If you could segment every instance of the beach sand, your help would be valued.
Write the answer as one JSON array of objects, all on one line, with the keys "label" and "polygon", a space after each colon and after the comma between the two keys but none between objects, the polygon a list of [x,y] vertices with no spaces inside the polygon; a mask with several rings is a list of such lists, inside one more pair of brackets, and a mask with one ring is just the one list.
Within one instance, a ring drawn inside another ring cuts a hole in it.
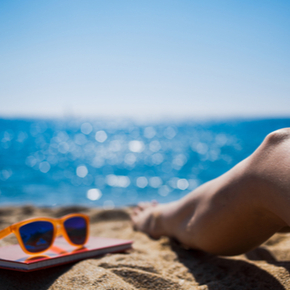
[{"label": "beach sand", "polygon": [[[91,219],[91,235],[134,240],[133,249],[126,253],[110,254],[102,257],[89,259],[74,263],[29,273],[25,273],[0,269],[0,289],[28,289],[120,289],[196,289],[201,290],[236,289],[274,289],[281,290],[290,289],[290,234],[277,234],[260,247],[244,255],[229,257],[212,256],[203,252],[185,249],[176,242],[164,237],[157,241],[151,239],[141,233],[132,231],[129,215],[131,208],[110,210],[76,207],[57,208],[53,209],[45,208],[37,208],[29,206],[11,207],[0,208],[0,229],[23,219],[32,217],[43,216],[60,217],[68,213],[77,212],[87,213]],[[17,242],[14,234],[0,241],[0,247]]]}]

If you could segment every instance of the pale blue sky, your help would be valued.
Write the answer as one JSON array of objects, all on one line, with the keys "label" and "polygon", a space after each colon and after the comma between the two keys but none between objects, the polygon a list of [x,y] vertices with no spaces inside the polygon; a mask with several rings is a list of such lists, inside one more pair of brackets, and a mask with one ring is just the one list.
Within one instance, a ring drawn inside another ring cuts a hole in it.
[{"label": "pale blue sky", "polygon": [[0,5],[0,117],[17,117],[21,116],[36,117],[48,117],[73,115],[86,117],[115,116],[140,117],[148,119],[160,117],[185,117],[290,116],[290,1],[268,1],[264,0],[250,1],[188,1],[99,1],[93,0],[71,1],[30,1],[15,1],[1,0]]}]

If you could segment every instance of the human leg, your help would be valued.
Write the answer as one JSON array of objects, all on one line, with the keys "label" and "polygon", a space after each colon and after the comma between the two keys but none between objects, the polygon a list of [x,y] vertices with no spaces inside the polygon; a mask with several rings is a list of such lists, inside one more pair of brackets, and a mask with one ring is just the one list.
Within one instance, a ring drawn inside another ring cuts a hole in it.
[{"label": "human leg", "polygon": [[[245,252],[259,245],[276,232],[290,225],[290,141],[288,128],[271,134],[270,134],[256,151],[249,157],[223,175],[201,186],[180,200],[166,205],[148,206],[136,209],[132,217],[134,227],[156,238],[162,235],[173,237],[189,247],[203,250],[216,254],[231,255]],[[284,157],[287,152],[289,157]]]}]

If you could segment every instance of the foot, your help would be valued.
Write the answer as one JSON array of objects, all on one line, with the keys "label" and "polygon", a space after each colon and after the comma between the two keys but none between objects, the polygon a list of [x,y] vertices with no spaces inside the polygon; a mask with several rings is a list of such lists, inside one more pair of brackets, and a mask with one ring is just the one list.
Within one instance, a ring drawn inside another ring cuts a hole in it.
[{"label": "foot", "polygon": [[173,236],[174,232],[174,228],[169,226],[171,218],[174,212],[175,204],[173,203],[159,205],[155,200],[151,202],[143,203],[138,204],[138,205],[133,211],[131,218],[133,225],[134,230],[141,231],[147,234],[152,238],[157,239],[163,236]]},{"label": "foot", "polygon": [[133,210],[133,214],[131,216],[132,221],[134,230],[141,231],[147,234],[151,237],[155,239],[157,239],[161,237],[164,233],[164,228],[163,230],[162,224],[160,220],[160,207],[161,207],[157,202],[153,201],[151,202],[145,202],[139,203],[137,207]]}]

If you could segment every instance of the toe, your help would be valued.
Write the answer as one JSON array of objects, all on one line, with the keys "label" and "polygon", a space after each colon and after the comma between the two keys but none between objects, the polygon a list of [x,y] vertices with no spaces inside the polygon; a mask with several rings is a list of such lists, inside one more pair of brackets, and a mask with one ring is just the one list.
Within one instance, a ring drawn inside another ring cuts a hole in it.
[{"label": "toe", "polygon": [[156,200],[152,200],[151,202],[142,202],[138,204],[138,208],[141,210],[144,210],[153,206],[154,207],[159,204],[158,203]]},{"label": "toe", "polygon": [[158,202],[156,200],[152,200],[151,204],[154,206],[157,206],[158,204]]},{"label": "toe", "polygon": [[133,209],[133,215],[135,215],[139,214],[142,210],[138,207],[137,207]]},{"label": "toe", "polygon": [[140,210],[144,210],[150,206],[150,203],[148,202],[141,202],[138,204],[138,207]]}]

